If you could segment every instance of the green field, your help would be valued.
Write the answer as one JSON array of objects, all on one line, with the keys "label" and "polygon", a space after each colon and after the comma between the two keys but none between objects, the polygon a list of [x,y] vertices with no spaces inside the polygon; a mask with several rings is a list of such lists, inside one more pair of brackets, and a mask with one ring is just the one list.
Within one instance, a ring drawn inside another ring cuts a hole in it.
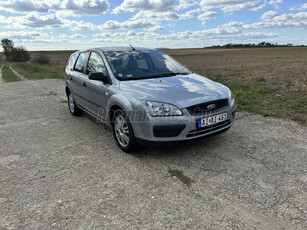
[{"label": "green field", "polygon": [[[232,91],[235,97],[239,111],[246,111],[261,114],[267,116],[273,116],[291,119],[303,124],[307,124],[307,66],[306,62],[307,58],[307,48],[303,47],[298,48],[290,47],[288,48],[274,48],[230,49],[169,49],[164,51],[175,58],[195,72],[207,77],[212,80],[220,82],[228,86]],[[50,58],[50,64],[46,65],[31,63],[13,63],[14,68],[29,79],[57,78],[61,79],[64,75],[64,69],[68,58],[73,51],[52,51],[48,52],[30,52],[32,60],[40,54],[44,54]]]}]

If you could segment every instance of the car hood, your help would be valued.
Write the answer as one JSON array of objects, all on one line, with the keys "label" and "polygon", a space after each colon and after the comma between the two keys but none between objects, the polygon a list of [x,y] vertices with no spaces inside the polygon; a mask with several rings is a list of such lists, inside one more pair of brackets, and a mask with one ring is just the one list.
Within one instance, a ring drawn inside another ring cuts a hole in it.
[{"label": "car hood", "polygon": [[181,75],[170,77],[156,78],[139,80],[123,81],[120,82],[120,90],[129,95],[139,100],[147,100],[170,103],[178,106],[181,108],[210,101],[228,98],[228,93],[227,89],[221,84],[210,80],[202,76],[195,74],[191,74],[187,75]]}]

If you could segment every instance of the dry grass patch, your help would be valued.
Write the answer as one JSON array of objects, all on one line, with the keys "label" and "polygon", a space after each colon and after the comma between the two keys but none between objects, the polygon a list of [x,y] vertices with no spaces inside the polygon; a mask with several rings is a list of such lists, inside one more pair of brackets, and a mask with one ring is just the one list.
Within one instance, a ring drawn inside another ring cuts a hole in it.
[{"label": "dry grass patch", "polygon": [[306,63],[307,57],[307,48],[264,48],[242,49],[193,49],[165,50],[165,52],[171,55],[197,73],[224,84],[230,87],[234,94],[238,105],[238,109],[241,110],[279,117],[290,118],[303,124],[307,124],[307,67]]}]

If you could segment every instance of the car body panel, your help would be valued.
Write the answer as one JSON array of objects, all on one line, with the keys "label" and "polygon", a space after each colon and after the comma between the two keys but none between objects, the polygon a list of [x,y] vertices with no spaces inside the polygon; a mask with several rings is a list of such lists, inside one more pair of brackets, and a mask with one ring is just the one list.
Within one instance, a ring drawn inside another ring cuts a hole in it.
[{"label": "car body panel", "polygon": [[191,74],[187,75],[175,76],[169,77],[148,79],[140,80],[124,81],[120,83],[120,89],[126,93],[135,97],[140,100],[148,100],[165,102],[173,104],[178,106],[182,108],[201,103],[208,100],[212,101],[224,98],[228,98],[228,92],[218,83],[212,81],[202,76],[195,74]]}]

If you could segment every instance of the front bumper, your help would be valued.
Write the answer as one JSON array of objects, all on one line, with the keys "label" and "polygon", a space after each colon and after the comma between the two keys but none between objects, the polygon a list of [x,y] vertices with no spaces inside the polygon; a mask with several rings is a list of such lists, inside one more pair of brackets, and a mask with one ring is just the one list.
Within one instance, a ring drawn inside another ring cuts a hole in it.
[{"label": "front bumper", "polygon": [[[229,129],[233,124],[235,118],[236,108],[235,102],[233,105],[229,105],[221,109],[201,115],[193,116],[186,110],[182,108],[183,116],[163,117],[151,117],[148,113],[146,117],[146,121],[140,122],[131,122],[133,128],[136,139],[142,144],[147,143],[153,143],[157,142],[161,143],[178,142],[187,142],[220,133]],[[197,128],[197,121],[200,119],[217,115],[223,113],[227,113],[227,120],[217,124],[210,126],[202,128]]]}]

